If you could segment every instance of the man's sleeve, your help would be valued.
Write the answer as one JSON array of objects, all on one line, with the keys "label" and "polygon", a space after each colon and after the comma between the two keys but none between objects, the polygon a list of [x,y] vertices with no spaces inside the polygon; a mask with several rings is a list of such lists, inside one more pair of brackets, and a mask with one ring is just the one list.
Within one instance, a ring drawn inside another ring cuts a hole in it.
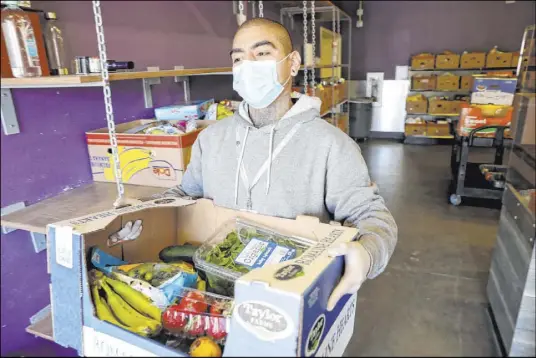
[{"label": "man's sleeve", "polygon": [[202,164],[201,136],[201,132],[194,144],[193,143],[190,161],[184,174],[180,185],[168,189],[161,194],[160,197],[170,197],[199,198],[203,197]]},{"label": "man's sleeve", "polygon": [[359,240],[371,256],[372,264],[367,278],[374,278],[384,270],[394,250],[397,240],[397,226],[391,214],[384,204],[383,198],[379,195],[377,186],[371,182],[366,164],[362,156],[358,145],[348,136],[338,139],[331,148],[328,158],[326,184],[326,196],[325,201],[327,209],[333,214],[336,221],[343,222],[345,226],[353,226],[359,229]]}]

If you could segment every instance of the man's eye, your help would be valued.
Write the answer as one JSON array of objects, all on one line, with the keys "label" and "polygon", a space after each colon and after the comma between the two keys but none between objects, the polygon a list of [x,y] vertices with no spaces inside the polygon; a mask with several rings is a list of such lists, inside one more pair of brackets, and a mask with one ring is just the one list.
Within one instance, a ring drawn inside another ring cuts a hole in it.
[{"label": "man's eye", "polygon": [[236,57],[233,61],[233,63],[237,63],[242,59],[237,58]]},{"label": "man's eye", "polygon": [[265,56],[271,54],[268,52],[260,52],[256,55],[259,56]]}]

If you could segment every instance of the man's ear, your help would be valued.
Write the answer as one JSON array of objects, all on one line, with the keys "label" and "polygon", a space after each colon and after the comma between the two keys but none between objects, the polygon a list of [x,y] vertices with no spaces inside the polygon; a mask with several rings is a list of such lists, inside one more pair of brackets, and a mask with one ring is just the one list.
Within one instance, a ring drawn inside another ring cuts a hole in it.
[{"label": "man's ear", "polygon": [[299,52],[298,51],[294,51],[290,54],[291,64],[291,76],[296,77],[300,69],[301,63],[301,56]]}]

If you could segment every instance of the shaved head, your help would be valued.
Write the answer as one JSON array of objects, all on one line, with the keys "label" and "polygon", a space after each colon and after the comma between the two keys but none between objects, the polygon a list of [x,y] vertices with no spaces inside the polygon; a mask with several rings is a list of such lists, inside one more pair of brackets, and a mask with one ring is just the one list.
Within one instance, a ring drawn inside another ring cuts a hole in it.
[{"label": "shaved head", "polygon": [[276,21],[271,20],[264,18],[253,18],[243,23],[238,29],[235,35],[235,39],[241,32],[250,30],[255,29],[268,32],[274,35],[285,54],[288,54],[293,51],[293,46],[291,37],[289,32],[283,25]]}]

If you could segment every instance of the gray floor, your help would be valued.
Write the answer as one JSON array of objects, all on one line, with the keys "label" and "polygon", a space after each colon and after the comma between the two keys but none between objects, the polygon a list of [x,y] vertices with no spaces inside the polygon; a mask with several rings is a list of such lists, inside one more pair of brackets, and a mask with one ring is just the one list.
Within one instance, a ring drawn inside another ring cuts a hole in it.
[{"label": "gray floor", "polygon": [[[347,352],[353,356],[488,356],[495,353],[495,347],[486,312],[487,303],[485,290],[499,216],[499,210],[466,206],[454,207],[447,203],[447,188],[450,178],[450,146],[412,146],[386,141],[374,141],[360,145],[372,178],[377,184],[399,226],[399,241],[389,265],[382,275],[365,283],[359,294],[355,334]],[[484,157],[492,160],[492,154]]]}]

